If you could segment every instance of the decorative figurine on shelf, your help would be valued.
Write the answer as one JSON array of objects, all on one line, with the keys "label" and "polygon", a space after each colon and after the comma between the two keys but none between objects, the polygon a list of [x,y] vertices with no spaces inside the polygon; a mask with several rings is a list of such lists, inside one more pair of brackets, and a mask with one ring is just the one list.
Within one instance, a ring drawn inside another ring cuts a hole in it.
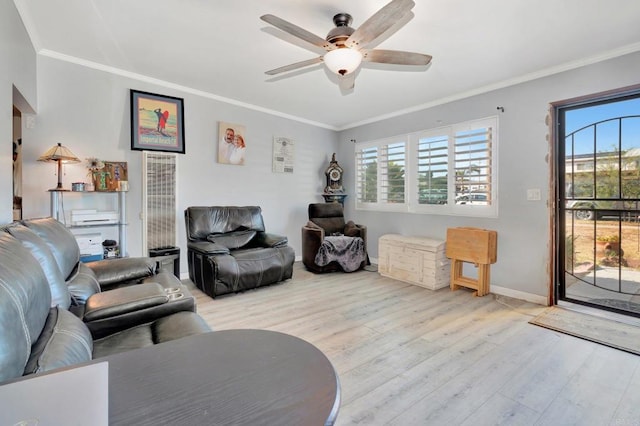
[{"label": "decorative figurine on shelf", "polygon": [[336,154],[333,152],[329,167],[325,170],[326,184],[322,195],[326,202],[336,202],[343,204],[347,195],[344,193],[343,184],[343,170],[335,159]]},{"label": "decorative figurine on shelf", "polygon": [[91,179],[91,184],[90,182],[89,188],[86,188],[87,191],[106,191],[106,184],[104,181],[104,177],[103,170],[105,166],[105,163],[97,158],[93,157],[91,158],[87,158],[87,163],[88,175]]},{"label": "decorative figurine on shelf", "polygon": [[336,154],[333,152],[331,161],[329,167],[325,170],[326,182],[326,186],[323,192],[327,194],[336,193],[343,193],[342,179],[343,169],[339,165],[335,158]]},{"label": "decorative figurine on shelf", "polygon": [[106,191],[108,190],[107,181],[108,172],[104,171],[95,171],[97,172],[93,172],[93,180],[94,190],[97,191]]}]

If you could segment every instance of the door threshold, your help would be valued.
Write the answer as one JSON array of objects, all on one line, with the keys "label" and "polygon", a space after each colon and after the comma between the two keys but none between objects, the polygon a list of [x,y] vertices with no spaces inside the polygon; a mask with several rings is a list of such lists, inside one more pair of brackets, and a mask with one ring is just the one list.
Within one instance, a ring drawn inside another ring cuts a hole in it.
[{"label": "door threshold", "polygon": [[567,301],[562,301],[558,301],[557,306],[578,312],[584,313],[590,315],[599,317],[638,327],[640,327],[640,318],[630,315],[626,315],[611,311],[597,308]]}]

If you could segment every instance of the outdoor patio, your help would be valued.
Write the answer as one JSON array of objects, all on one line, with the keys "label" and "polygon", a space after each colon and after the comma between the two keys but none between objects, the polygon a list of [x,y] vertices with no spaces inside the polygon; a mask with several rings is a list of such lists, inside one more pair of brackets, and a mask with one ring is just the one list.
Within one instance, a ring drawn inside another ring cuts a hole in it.
[{"label": "outdoor patio", "polygon": [[621,309],[640,314],[640,271],[630,268],[607,267],[598,265],[595,269],[573,275],[566,273],[566,295],[574,299],[614,308]]}]

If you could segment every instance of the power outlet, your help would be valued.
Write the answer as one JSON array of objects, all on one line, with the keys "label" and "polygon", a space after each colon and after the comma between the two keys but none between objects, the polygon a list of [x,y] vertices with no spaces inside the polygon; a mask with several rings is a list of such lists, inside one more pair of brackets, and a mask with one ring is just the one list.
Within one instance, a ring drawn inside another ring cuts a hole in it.
[{"label": "power outlet", "polygon": [[541,193],[540,189],[536,188],[532,189],[527,189],[527,200],[530,201],[540,201],[541,199]]}]

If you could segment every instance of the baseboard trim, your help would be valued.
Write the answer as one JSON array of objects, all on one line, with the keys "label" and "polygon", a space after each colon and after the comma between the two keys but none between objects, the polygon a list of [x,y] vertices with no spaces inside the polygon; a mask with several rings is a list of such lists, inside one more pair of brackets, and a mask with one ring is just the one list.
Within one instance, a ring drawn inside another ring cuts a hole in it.
[{"label": "baseboard trim", "polygon": [[[548,302],[547,297],[533,294],[512,289],[500,286],[490,285],[490,293],[504,296],[526,301],[532,303],[538,304],[544,306],[549,306]],[[378,266],[378,258],[370,258],[370,262],[374,265]]]},{"label": "baseboard trim", "polygon": [[500,286],[490,285],[490,293],[518,299],[537,304],[545,306],[549,306],[548,302],[547,297],[533,294],[512,289]]},{"label": "baseboard trim", "polygon": [[[510,297],[545,306],[549,306],[548,302],[546,297],[533,294],[495,285],[490,285],[490,293]],[[188,272],[183,272],[179,275],[182,280],[189,279]],[[370,258],[370,262],[374,265],[378,265],[378,258]],[[295,256],[295,262],[302,262],[302,256]]]}]

